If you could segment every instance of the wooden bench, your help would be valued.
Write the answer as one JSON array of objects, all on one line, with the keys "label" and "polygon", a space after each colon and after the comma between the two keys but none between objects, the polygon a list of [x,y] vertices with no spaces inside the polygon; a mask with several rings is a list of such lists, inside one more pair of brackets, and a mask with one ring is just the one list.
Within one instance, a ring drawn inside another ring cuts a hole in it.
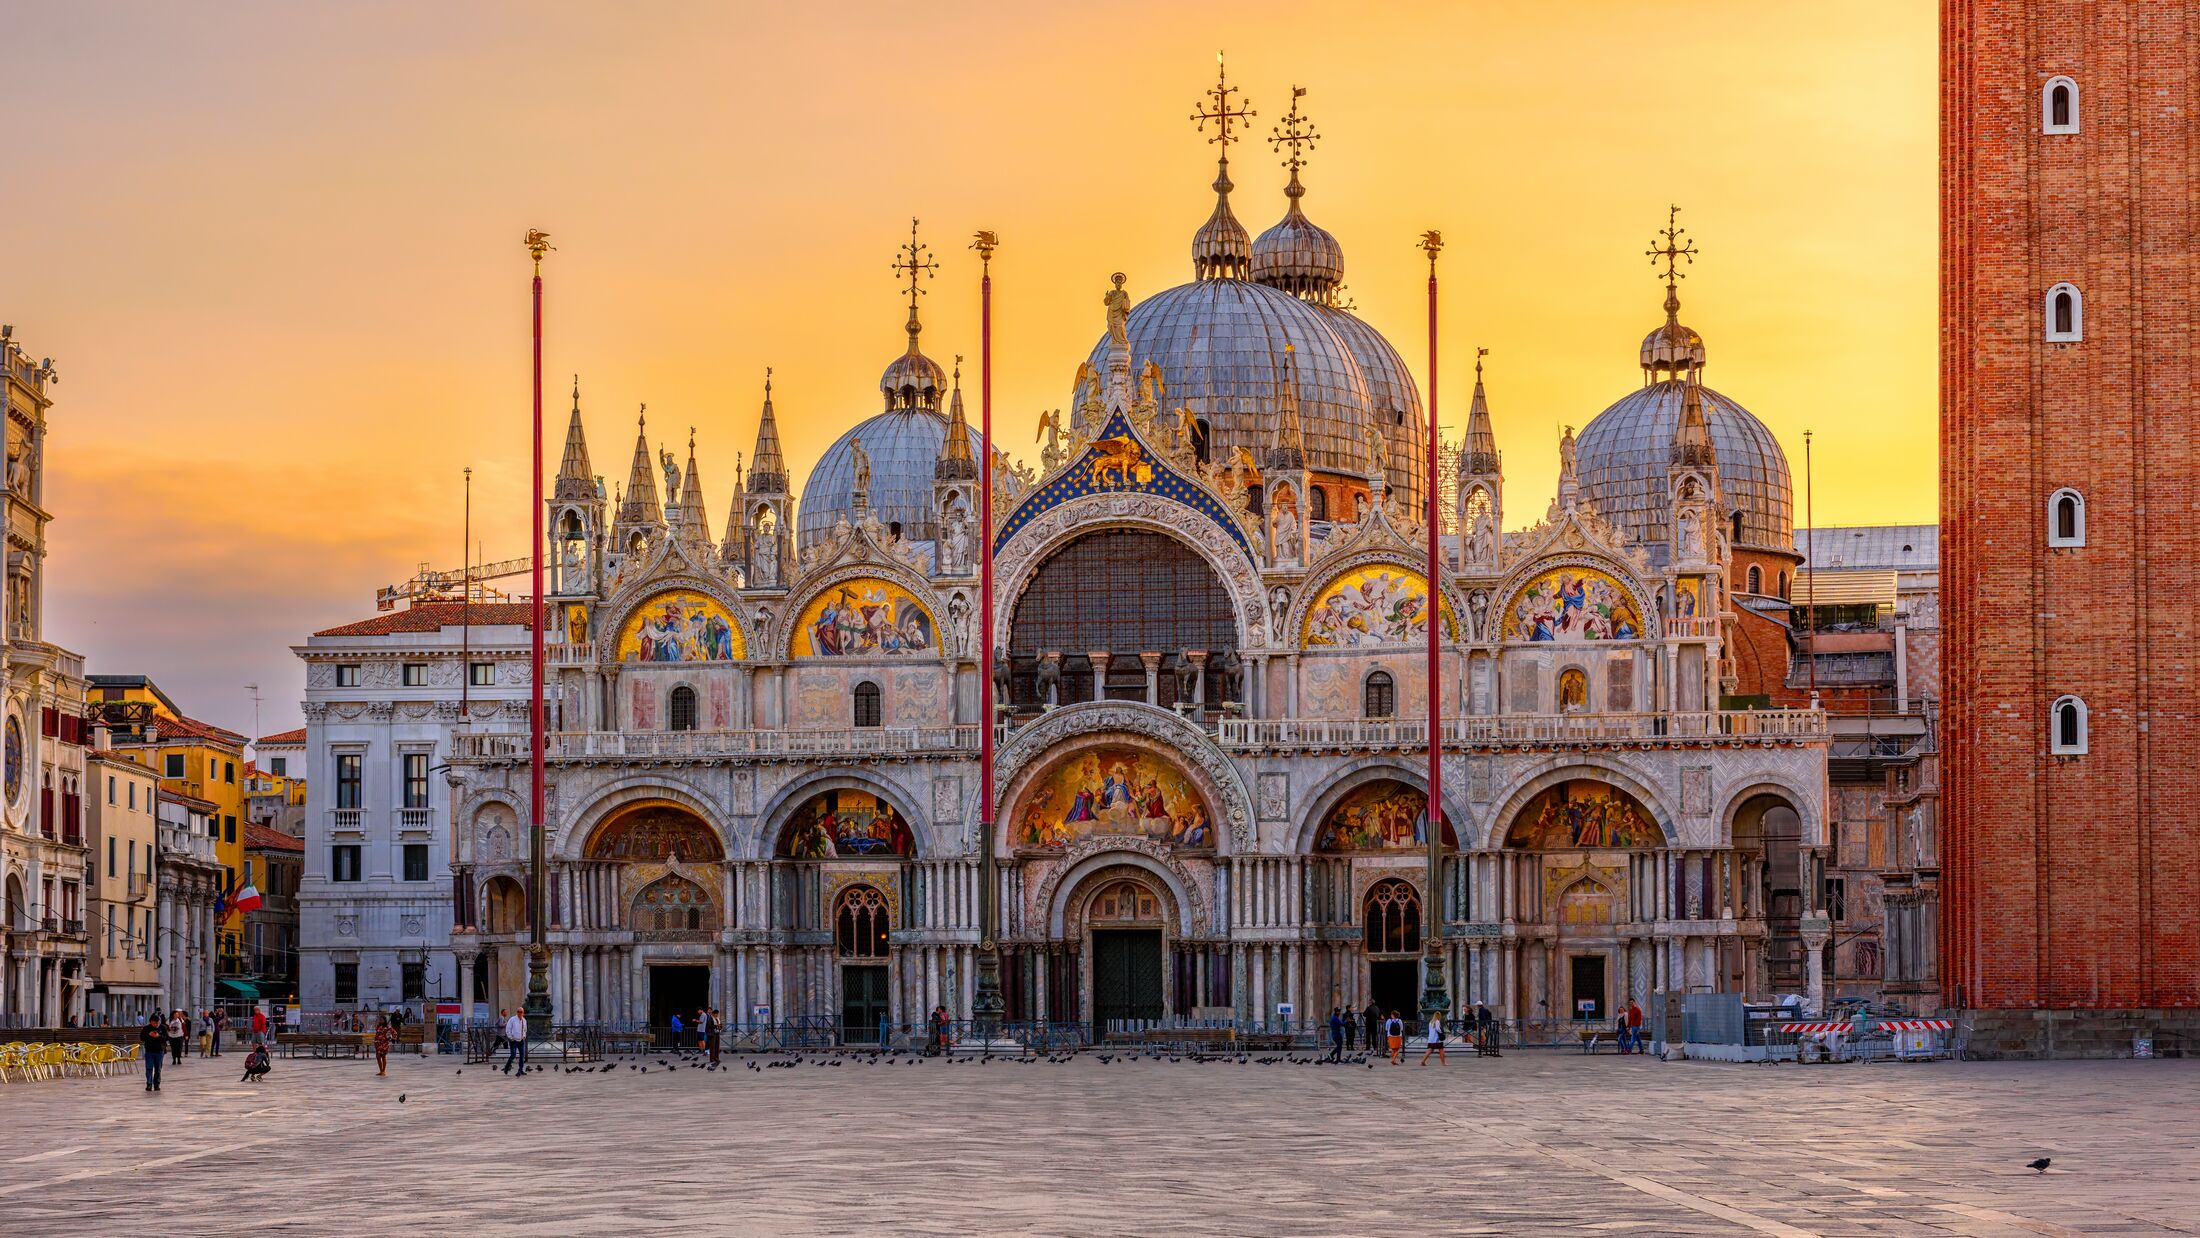
[{"label": "wooden bench", "polygon": [[285,1033],[276,1034],[277,1049],[284,1057],[297,1058],[302,1051],[315,1059],[358,1058],[367,1052],[371,1038],[357,1033]]},{"label": "wooden bench", "polygon": [[1616,1053],[1617,1046],[1617,1034],[1615,1029],[1598,1027],[1583,1027],[1575,1029],[1585,1055],[1596,1053],[1600,1041],[1609,1043]]}]

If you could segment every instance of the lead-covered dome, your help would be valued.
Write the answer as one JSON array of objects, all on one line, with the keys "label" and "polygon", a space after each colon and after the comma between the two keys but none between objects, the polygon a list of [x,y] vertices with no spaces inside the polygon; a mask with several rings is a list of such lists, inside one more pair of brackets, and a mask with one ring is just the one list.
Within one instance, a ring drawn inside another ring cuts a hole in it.
[{"label": "lead-covered dome", "polygon": [[[798,545],[805,547],[827,536],[843,516],[853,522],[854,459],[852,445],[859,440],[870,462],[869,511],[883,526],[899,525],[902,536],[911,540],[929,540],[937,537],[937,518],[933,509],[935,467],[946,439],[947,419],[933,410],[898,409],[873,416],[842,435],[826,450],[805,480],[798,512]],[[969,431],[972,455],[979,447],[977,433]]]},{"label": "lead-covered dome", "polygon": [[[1244,280],[1208,278],[1164,290],[1134,305],[1126,329],[1133,371],[1155,362],[1165,383],[1164,408],[1186,407],[1209,426],[1210,458],[1219,459],[1241,445],[1261,459],[1274,440],[1287,344],[1293,349],[1302,438],[1308,468],[1363,477],[1368,470],[1366,436],[1372,402],[1368,377],[1329,312],[1280,290]],[[1093,369],[1104,372],[1109,341],[1104,335],[1089,355]],[[1404,484],[1406,477],[1394,469],[1393,484]]]},{"label": "lead-covered dome", "polygon": [[[1621,398],[1588,423],[1577,438],[1577,468],[1583,491],[1597,512],[1658,556],[1666,545],[1671,506],[1667,473],[1687,379],[1667,379],[1647,384]],[[1715,450],[1721,492],[1729,513],[1741,513],[1740,545],[1786,552],[1793,548],[1792,480],[1784,452],[1769,429],[1739,403],[1708,387],[1701,387],[1702,405]]]}]

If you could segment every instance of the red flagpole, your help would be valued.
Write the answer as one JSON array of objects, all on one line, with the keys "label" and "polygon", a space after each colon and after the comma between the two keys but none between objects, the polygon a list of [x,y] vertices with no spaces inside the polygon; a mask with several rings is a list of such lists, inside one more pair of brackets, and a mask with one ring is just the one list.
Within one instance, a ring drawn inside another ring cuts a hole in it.
[{"label": "red flagpole", "polygon": [[972,247],[981,254],[981,432],[978,511],[981,551],[979,672],[981,713],[979,910],[981,936],[972,1013],[979,1042],[990,1050],[1004,1009],[999,986],[993,789],[994,755],[993,633],[994,615],[993,558],[994,523],[992,514],[993,464],[991,438],[991,295],[990,258],[998,240],[992,231],[978,231]]},{"label": "red flagpole", "polygon": [[1440,1015],[1450,1007],[1445,988],[1442,934],[1445,920],[1442,863],[1443,829],[1441,759],[1442,678],[1439,646],[1442,608],[1439,539],[1438,298],[1436,259],[1442,244],[1440,233],[1431,229],[1421,239],[1430,264],[1428,280],[1428,403],[1424,482],[1426,505],[1427,569],[1428,602],[1425,617],[1427,633],[1428,785],[1425,825],[1428,848],[1428,892],[1430,912],[1424,919],[1427,944],[1423,1003],[1426,1014]]},{"label": "red flagpole", "polygon": [[544,550],[546,513],[543,488],[542,379],[542,283],[539,264],[547,248],[547,233],[531,229],[524,240],[534,262],[532,291],[532,481],[530,772],[530,885],[527,908],[530,927],[529,979],[524,1008],[530,1041],[548,1042],[552,1012],[548,979],[548,952],[545,939],[547,913],[546,884],[544,677],[545,647]]}]

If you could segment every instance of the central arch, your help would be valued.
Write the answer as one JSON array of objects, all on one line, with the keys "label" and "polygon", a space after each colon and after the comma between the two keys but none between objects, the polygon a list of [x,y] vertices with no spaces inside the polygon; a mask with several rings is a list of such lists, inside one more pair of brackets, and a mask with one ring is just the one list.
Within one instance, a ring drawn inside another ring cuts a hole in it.
[{"label": "central arch", "polygon": [[[1084,656],[1097,651],[1109,655],[1101,674],[1108,699],[1145,700],[1147,672],[1138,654],[1158,650],[1174,661],[1185,649],[1207,652],[1203,700],[1220,703],[1224,696],[1219,660],[1239,647],[1236,613],[1230,593],[1207,559],[1174,536],[1136,529],[1105,528],[1082,533],[1041,560],[1013,604],[1008,649],[1014,671],[1010,701],[1027,707],[1042,704],[1041,656],[1056,653],[1083,666],[1061,665],[1056,704],[1095,700],[1095,668]],[[1162,706],[1178,704],[1174,675],[1159,680]],[[1139,599],[1136,605],[1108,605],[1110,599]]]}]

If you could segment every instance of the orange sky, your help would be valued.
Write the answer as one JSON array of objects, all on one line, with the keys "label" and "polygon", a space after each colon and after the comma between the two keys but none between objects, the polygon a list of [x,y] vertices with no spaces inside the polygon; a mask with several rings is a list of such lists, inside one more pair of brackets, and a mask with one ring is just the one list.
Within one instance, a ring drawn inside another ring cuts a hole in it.
[{"label": "orange sky", "polygon": [[[1116,269],[1139,297],[1189,278],[1188,238],[1211,206],[1212,153],[1187,121],[1222,46],[1266,136],[1298,83],[1323,137],[1305,173],[1307,213],[1340,237],[1357,306],[1423,371],[1420,230],[1444,230],[1443,419],[1456,435],[1475,345],[1484,345],[1514,524],[1548,502],[1559,425],[1580,425],[1639,381],[1634,352],[1662,297],[1642,254],[1672,201],[1703,252],[1682,290],[1685,320],[1708,339],[1708,382],[1757,412],[1801,462],[1801,431],[1815,428],[1819,523],[1923,522],[1934,518],[1935,38],[1930,4],[1477,3],[1423,5],[710,5],[40,6],[14,9],[0,103],[15,141],[0,199],[13,238],[2,316],[61,372],[47,461],[53,524],[47,632],[106,672],[149,672],[196,715],[248,729],[247,681],[263,685],[263,731],[296,724],[303,675],[287,648],[314,629],[371,615],[374,587],[459,558],[460,468],[476,468],[476,533],[490,559],[525,550],[527,403],[524,228],[551,231],[547,359],[556,434],[567,374],[581,372],[596,470],[623,480],[637,402],[649,402],[653,435],[697,427],[713,532],[721,533],[735,453],[751,447],[762,368],[774,365],[786,449],[798,476],[837,433],[878,409],[877,373],[901,346],[902,309],[888,265],[915,214],[944,265],[924,301],[927,352],[976,354],[973,228],[996,229],[996,411],[1004,444],[1027,457],[1035,410],[1065,404],[1073,370],[1103,326],[1099,297]],[[1255,233],[1281,216],[1283,174],[1264,139],[1232,148],[1238,216]]]}]

